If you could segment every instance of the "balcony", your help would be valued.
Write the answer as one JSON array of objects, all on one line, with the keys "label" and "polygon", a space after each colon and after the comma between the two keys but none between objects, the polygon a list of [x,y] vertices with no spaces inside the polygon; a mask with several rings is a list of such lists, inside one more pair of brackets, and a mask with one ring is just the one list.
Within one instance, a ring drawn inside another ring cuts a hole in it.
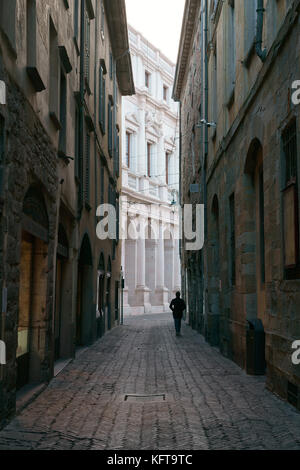
[{"label": "balcony", "polygon": [[165,184],[158,180],[145,176],[141,176],[127,168],[127,166],[123,165],[122,170],[122,183],[124,191],[129,190],[140,193],[140,197],[145,197],[145,199],[149,198],[153,199],[157,199],[157,202],[164,203],[170,205],[174,199],[178,199],[177,195],[177,189],[175,190],[176,194],[174,194],[174,188],[170,188]]}]

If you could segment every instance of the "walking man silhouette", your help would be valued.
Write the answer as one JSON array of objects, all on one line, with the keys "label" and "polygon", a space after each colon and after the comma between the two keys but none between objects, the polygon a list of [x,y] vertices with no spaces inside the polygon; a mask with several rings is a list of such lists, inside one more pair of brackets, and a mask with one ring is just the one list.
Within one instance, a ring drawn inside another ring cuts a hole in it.
[{"label": "walking man silhouette", "polygon": [[176,292],[176,298],[171,301],[170,306],[169,306],[173,313],[174,322],[175,324],[176,336],[181,336],[180,329],[181,331],[181,322],[183,314],[183,312],[186,308],[186,305],[184,301],[180,296],[180,292]]}]

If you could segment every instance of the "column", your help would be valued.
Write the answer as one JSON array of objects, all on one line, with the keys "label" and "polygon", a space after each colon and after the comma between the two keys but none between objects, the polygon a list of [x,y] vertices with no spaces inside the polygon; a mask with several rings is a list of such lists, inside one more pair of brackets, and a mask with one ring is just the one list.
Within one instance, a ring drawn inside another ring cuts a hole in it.
[{"label": "column", "polygon": [[156,277],[156,286],[154,300],[154,305],[159,306],[162,312],[167,311],[169,306],[168,299],[168,289],[164,286],[165,281],[164,276],[165,267],[164,256],[164,250],[163,225],[160,221],[159,228],[159,235],[158,242],[156,246],[157,250]]},{"label": "column", "polygon": [[141,236],[137,241],[137,261],[138,259],[137,268],[137,288],[145,287],[145,239]]},{"label": "column", "polygon": [[137,286],[135,291],[136,303],[137,308],[136,313],[151,313],[150,294],[150,290],[145,284],[145,261],[146,257],[145,246],[145,220],[140,217],[140,229],[137,241],[137,260],[136,264],[137,274]]},{"label": "column", "polygon": [[175,245],[174,260],[174,291],[181,291],[181,264],[179,252],[179,240],[177,239],[174,240]]},{"label": "column", "polygon": [[163,227],[162,223],[160,223],[159,228],[159,237],[157,247],[157,271],[156,275],[157,283],[157,288],[164,288],[164,246],[163,231]]}]

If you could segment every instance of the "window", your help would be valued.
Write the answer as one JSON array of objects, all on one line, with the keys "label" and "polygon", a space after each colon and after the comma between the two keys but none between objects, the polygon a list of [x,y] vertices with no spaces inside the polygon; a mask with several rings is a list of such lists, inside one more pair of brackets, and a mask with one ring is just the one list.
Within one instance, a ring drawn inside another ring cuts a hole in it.
[{"label": "window", "polygon": [[163,88],[163,100],[167,102],[168,98],[168,87],[164,85]]},{"label": "window", "polygon": [[90,94],[89,89],[90,68],[90,19],[87,10],[85,10],[85,42],[84,40],[85,48],[85,52],[84,69],[84,73],[86,85],[87,85],[89,94]]},{"label": "window", "polygon": [[36,92],[42,91],[46,88],[39,72],[39,66],[37,58],[36,42],[37,34],[36,2],[36,0],[27,0],[26,7],[26,41],[27,59],[26,57],[27,66],[26,70],[29,77]]},{"label": "window", "polygon": [[150,87],[150,73],[146,71],[145,72],[145,87],[149,89]]},{"label": "window", "polygon": [[119,200],[120,199],[116,198],[116,216],[117,220],[116,229],[116,241],[117,245],[119,243],[120,235],[120,207]]},{"label": "window", "polygon": [[282,134],[282,145],[284,160],[284,179],[283,200],[284,222],[284,257],[286,273],[287,278],[300,278],[299,261],[299,216],[298,193],[297,157],[297,144],[296,121],[295,119]]},{"label": "window", "polygon": [[128,132],[126,132],[126,160],[125,162],[127,167],[130,168],[131,158],[131,134]]},{"label": "window", "polygon": [[115,144],[114,155],[114,171],[116,176],[119,177],[120,170],[119,167],[120,163],[119,154],[119,137],[118,133],[119,131],[118,126],[115,126],[115,135],[114,140]]},{"label": "window", "polygon": [[75,114],[75,178],[78,179],[79,175],[79,163],[80,145],[80,133],[79,114],[78,106],[76,103]]},{"label": "window", "polygon": [[79,51],[78,41],[79,31],[79,0],[74,0],[74,36],[75,42],[77,49],[77,54]]},{"label": "window", "polygon": [[56,30],[53,23],[52,19],[50,17],[50,62],[49,66],[50,70],[50,79],[49,102],[49,106],[50,116],[55,126],[58,130],[60,129],[59,114],[59,77],[60,73],[59,60],[59,54],[57,34]]},{"label": "window", "polygon": [[147,176],[150,177],[152,176],[152,144],[148,142],[147,145]]},{"label": "window", "polygon": [[102,133],[103,134],[105,134],[105,129],[106,121],[105,123],[106,107],[106,82],[105,77],[106,71],[103,65],[100,66],[99,79],[99,122]]},{"label": "window", "polygon": [[110,78],[112,81],[113,77],[113,67],[114,65],[112,52],[110,52],[110,61],[109,70]]},{"label": "window", "polygon": [[166,159],[166,184],[168,185],[170,183],[169,172],[170,154],[167,151],[165,155]]},{"label": "window", "polygon": [[217,47],[215,47],[214,53],[212,56],[213,64],[212,75],[213,73],[212,82],[212,92],[211,111],[212,122],[217,122],[217,113],[218,99],[217,101],[218,95],[218,84],[217,63]]},{"label": "window", "polygon": [[4,118],[0,115],[0,164],[4,162],[5,140],[5,122]]},{"label": "window", "polygon": [[101,36],[103,41],[105,37],[105,13],[104,4],[103,0],[101,0]]},{"label": "window", "polygon": [[235,197],[234,193],[230,196],[229,200],[230,220],[230,269],[231,285],[234,286],[236,281],[236,259],[235,238]]},{"label": "window", "polygon": [[9,0],[9,8],[7,0],[0,0],[0,28],[2,28],[8,40],[9,45],[14,53],[15,55],[17,51],[16,46],[16,20],[18,15],[17,12],[17,0]]},{"label": "window", "polygon": [[86,138],[85,163],[85,200],[86,204],[90,204],[90,136],[87,132],[86,134]]},{"label": "window", "polygon": [[103,204],[104,204],[104,194],[105,190],[104,186],[105,182],[104,177],[104,168],[105,167],[101,166],[100,183],[100,203]]},{"label": "window", "polygon": [[256,34],[256,30],[257,8],[257,0],[252,0],[249,2],[248,0],[244,0],[245,18],[244,42],[244,46],[245,58],[247,58],[251,52],[253,48],[255,40]]},{"label": "window", "polygon": [[60,77],[61,75],[60,84],[60,121],[61,127],[59,135],[59,152],[61,152],[64,156],[66,152],[66,134],[67,124],[66,120],[67,116],[67,83],[66,78],[62,69],[61,68]]},{"label": "window", "polygon": [[112,101],[110,97],[108,105],[108,149],[110,157],[114,156],[113,155],[113,120],[112,105]]},{"label": "window", "polygon": [[235,12],[235,0],[228,0],[228,24],[227,47],[227,61],[228,65],[227,84],[227,91],[226,96],[227,102],[227,106],[230,106],[232,102],[235,85],[236,75],[236,41],[235,34],[236,36],[235,23],[236,19]]}]

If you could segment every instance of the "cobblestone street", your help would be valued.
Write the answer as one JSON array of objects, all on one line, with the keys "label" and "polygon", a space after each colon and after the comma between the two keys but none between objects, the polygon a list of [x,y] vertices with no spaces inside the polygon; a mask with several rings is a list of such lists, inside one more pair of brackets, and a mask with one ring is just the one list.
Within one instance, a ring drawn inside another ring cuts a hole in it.
[{"label": "cobblestone street", "polygon": [[[0,433],[0,449],[115,449],[195,450],[210,449],[300,449],[300,414],[293,407],[277,398],[264,388],[264,378],[249,377],[238,367],[204,342],[202,337],[187,326],[183,326],[182,337],[175,337],[171,315],[164,314],[125,319],[125,325],[114,329],[68,365],[50,384],[44,392]],[[129,397],[125,400],[125,394],[141,395],[162,394],[166,397],[139,398]]]}]

